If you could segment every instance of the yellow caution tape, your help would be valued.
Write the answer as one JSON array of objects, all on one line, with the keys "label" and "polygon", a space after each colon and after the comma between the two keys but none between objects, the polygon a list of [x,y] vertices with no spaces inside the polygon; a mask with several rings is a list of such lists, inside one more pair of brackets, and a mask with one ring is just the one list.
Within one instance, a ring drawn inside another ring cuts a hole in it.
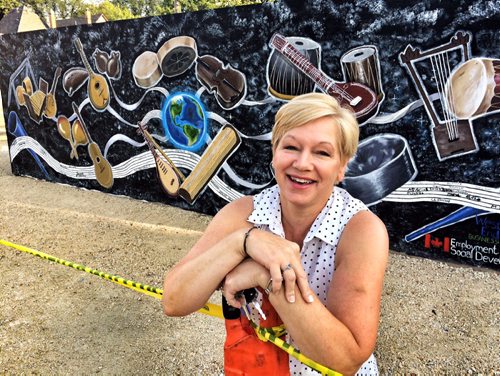
[{"label": "yellow caution tape", "polygon": [[[35,256],[91,274],[92,274],[120,285],[161,300],[163,295],[163,290],[155,287],[143,284],[117,276],[102,272],[98,270],[87,267],[83,265],[64,260],[48,254],[1,239],[0,244]],[[324,375],[333,376],[342,376],[341,374],[315,362],[302,354],[291,345],[279,338],[286,333],[285,327],[267,328],[263,328],[250,321],[259,339],[263,341],[268,341],[272,343],[300,361],[302,363],[314,369]],[[215,317],[223,318],[222,307],[208,302],[198,312]]]},{"label": "yellow caution tape", "polygon": [[[163,290],[155,287],[128,280],[121,277],[102,272],[101,271],[55,257],[45,253],[0,239],[0,244],[4,245],[35,256],[63,265],[91,274],[95,275],[102,278],[144,294],[148,295],[161,300],[163,295]],[[220,306],[207,302],[204,307],[199,310],[198,312],[223,319],[222,309]]]},{"label": "yellow caution tape", "polygon": [[335,371],[312,360],[301,353],[296,349],[288,343],[284,341],[279,337],[286,333],[280,332],[273,334],[273,332],[257,325],[250,319],[250,323],[254,329],[256,333],[258,338],[263,341],[268,341],[272,343],[290,355],[298,360],[302,363],[319,372],[323,375],[334,376],[342,376],[342,374]]}]

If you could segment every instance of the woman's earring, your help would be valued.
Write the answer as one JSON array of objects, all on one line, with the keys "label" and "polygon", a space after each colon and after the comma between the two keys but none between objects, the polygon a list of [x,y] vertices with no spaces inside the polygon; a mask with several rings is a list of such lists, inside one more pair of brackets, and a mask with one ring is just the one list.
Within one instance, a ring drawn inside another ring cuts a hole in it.
[{"label": "woman's earring", "polygon": [[274,167],[272,161],[270,164],[270,170],[272,174],[272,176],[275,180],[275,172]]}]

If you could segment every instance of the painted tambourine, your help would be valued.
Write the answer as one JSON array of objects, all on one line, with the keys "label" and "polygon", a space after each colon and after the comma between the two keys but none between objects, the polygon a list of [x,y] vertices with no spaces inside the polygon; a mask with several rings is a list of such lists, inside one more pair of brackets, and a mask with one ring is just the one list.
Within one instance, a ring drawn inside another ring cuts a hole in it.
[{"label": "painted tambourine", "polygon": [[155,86],[161,79],[164,75],[169,78],[180,75],[187,71],[193,64],[196,59],[197,55],[196,43],[194,39],[188,36],[180,36],[168,39],[156,53],[151,51],[146,51],[140,54],[135,60],[132,69],[134,80],[137,86],[144,88],[149,88]]},{"label": "painted tambourine", "polygon": [[197,56],[197,47],[194,38],[187,36],[179,36],[167,40],[158,51],[157,54],[158,60],[161,70],[166,77],[175,77],[187,71],[193,64]]}]

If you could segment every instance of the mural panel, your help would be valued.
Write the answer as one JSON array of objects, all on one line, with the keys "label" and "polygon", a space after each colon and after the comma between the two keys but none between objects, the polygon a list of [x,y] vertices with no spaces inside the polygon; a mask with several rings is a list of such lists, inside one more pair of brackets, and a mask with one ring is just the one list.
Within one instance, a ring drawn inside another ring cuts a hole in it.
[{"label": "mural panel", "polygon": [[1,36],[0,75],[10,154],[13,173],[167,204],[212,215],[230,201],[272,185],[270,134],[275,113],[281,104],[298,95],[314,91],[324,91],[352,109],[361,125],[360,149],[350,164],[342,186],[369,206],[388,225],[392,249],[406,253],[499,269],[500,263],[499,120],[500,106],[500,61],[498,57],[500,10],[490,1],[434,2],[361,1],[351,2],[312,1],[283,1],[274,3],[8,35]]}]

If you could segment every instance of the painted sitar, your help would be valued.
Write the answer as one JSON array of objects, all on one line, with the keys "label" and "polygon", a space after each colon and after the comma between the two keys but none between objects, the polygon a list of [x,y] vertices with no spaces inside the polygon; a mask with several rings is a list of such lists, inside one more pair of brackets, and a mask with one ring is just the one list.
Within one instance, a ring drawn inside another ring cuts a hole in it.
[{"label": "painted sitar", "polygon": [[373,116],[376,112],[378,107],[378,101],[374,92],[368,87],[360,83],[348,82],[338,82],[329,77],[311,63],[308,58],[287,41],[285,37],[277,33],[272,36],[270,43],[270,47],[274,48],[290,61],[293,65],[313,80],[322,91],[334,97],[339,102],[341,106],[351,108],[357,119],[361,123]]},{"label": "painted sitar", "polygon": [[171,160],[154,140],[150,133],[147,130],[146,126],[139,122],[138,127],[138,131],[144,138],[148,147],[154,158],[156,166],[158,180],[162,188],[166,194],[172,197],[177,197],[180,187],[181,179],[185,179],[184,175],[179,171]]}]

